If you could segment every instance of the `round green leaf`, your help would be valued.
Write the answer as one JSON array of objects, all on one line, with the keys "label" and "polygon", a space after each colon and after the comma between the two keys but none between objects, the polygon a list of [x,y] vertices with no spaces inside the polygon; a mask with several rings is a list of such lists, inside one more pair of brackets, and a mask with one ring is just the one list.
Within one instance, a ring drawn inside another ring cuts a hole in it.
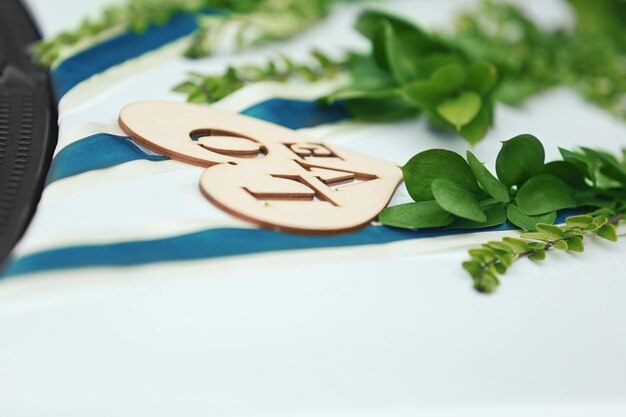
[{"label": "round green leaf", "polygon": [[587,187],[584,176],[580,170],[576,166],[569,162],[565,161],[553,161],[544,165],[542,173],[551,174],[559,178],[572,187],[578,189],[582,189]]},{"label": "round green leaf", "polygon": [[516,196],[516,204],[519,210],[525,214],[531,216],[549,213],[557,210],[576,207],[576,202],[573,189],[560,179],[550,174],[540,174],[529,179],[519,190]]},{"label": "round green leaf", "polygon": [[470,167],[477,180],[487,193],[497,200],[504,203],[508,203],[510,200],[509,194],[506,186],[505,186],[492,174],[489,171],[475,156],[472,152],[467,151],[467,159]]},{"label": "round green leaf", "polygon": [[484,101],[479,112],[473,120],[461,128],[459,134],[471,144],[476,144],[485,136],[492,125],[493,115],[493,105],[491,101]]},{"label": "round green leaf", "polygon": [[432,181],[432,191],[435,198],[440,207],[446,211],[459,217],[477,222],[483,223],[487,221],[487,216],[472,193],[462,186],[452,181],[444,179],[436,179]]},{"label": "round green leaf", "polygon": [[538,216],[529,216],[521,212],[514,204],[510,204],[507,208],[507,216],[509,221],[515,225],[519,227],[525,231],[535,230],[536,225],[539,223],[552,224],[556,221],[557,215],[556,211],[542,215]]},{"label": "round green leaf", "polygon": [[435,200],[403,204],[387,208],[382,211],[379,216],[379,220],[382,224],[395,227],[416,229],[423,228],[441,227],[451,224],[454,219],[452,215],[445,211],[438,205]]},{"label": "round green leaf", "polygon": [[423,109],[432,109],[445,98],[462,87],[466,80],[466,76],[464,68],[458,64],[448,64],[436,70],[429,79],[423,80],[417,80],[407,84],[402,89],[403,94],[413,103]]},{"label": "round green leaf", "polygon": [[414,201],[420,201],[433,200],[433,195],[431,187],[432,181],[437,178],[446,179],[455,182],[471,192],[476,193],[480,192],[477,182],[468,164],[461,156],[454,152],[441,149],[432,149],[417,154],[404,165],[403,170],[404,178],[408,192]]},{"label": "round green leaf", "polygon": [[507,219],[507,213],[503,204],[499,202],[486,205],[481,202],[480,205],[487,217],[486,221],[482,223],[460,218],[455,220],[449,227],[453,229],[478,229],[496,226],[503,224]]},{"label": "round green leaf", "polygon": [[435,71],[430,79],[432,84],[442,88],[451,93],[461,88],[466,82],[467,76],[465,68],[459,64],[449,64]]},{"label": "round green leaf", "polygon": [[487,62],[481,61],[471,64],[467,71],[467,82],[466,86],[480,94],[485,94],[491,90],[495,85],[497,81],[497,71],[495,66]]},{"label": "round green leaf", "polygon": [[543,146],[537,138],[529,134],[523,134],[504,142],[496,160],[496,171],[500,180],[507,186],[520,185],[529,178],[542,170],[544,162],[545,154]]},{"label": "round green leaf", "polygon": [[466,91],[455,97],[446,100],[440,103],[437,107],[437,113],[458,129],[467,124],[473,119],[474,119],[480,110],[482,102],[481,97],[476,93],[472,91]]}]

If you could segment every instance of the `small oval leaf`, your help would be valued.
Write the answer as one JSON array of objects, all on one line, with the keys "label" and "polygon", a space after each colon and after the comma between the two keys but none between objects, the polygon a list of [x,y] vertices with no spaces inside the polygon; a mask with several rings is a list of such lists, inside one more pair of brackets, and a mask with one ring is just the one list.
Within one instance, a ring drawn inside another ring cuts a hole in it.
[{"label": "small oval leaf", "polygon": [[560,179],[550,174],[540,174],[531,178],[520,188],[516,197],[516,204],[518,209],[525,214],[531,216],[549,213],[557,210],[576,207],[576,201],[573,189],[566,184]]},{"label": "small oval leaf", "polygon": [[387,208],[382,211],[379,216],[379,221],[386,226],[415,229],[447,226],[452,223],[454,219],[452,215],[445,211],[434,201],[427,201],[403,204]]},{"label": "small oval leaf", "polygon": [[507,186],[520,185],[529,178],[542,170],[545,158],[545,154],[543,146],[537,138],[529,134],[523,134],[504,142],[496,160],[496,170],[498,177]]},{"label": "small oval leaf", "polygon": [[504,203],[510,202],[509,194],[506,186],[499,181],[475,156],[472,152],[467,151],[467,159],[470,167],[476,178],[488,194],[497,200]]},{"label": "small oval leaf", "polygon": [[441,149],[432,149],[417,154],[404,165],[403,170],[403,174],[407,189],[411,197],[416,201],[422,201],[433,200],[433,194],[431,188],[432,181],[437,178],[450,180],[458,184],[474,193],[479,193],[480,190],[473,174],[468,164],[461,156],[454,152]]},{"label": "small oval leaf", "polygon": [[479,229],[501,225],[507,220],[507,213],[503,204],[498,202],[487,206],[480,204],[485,213],[487,218],[486,221],[481,223],[461,218],[457,219],[451,224],[449,228],[454,229]]},{"label": "small oval leaf", "polygon": [[462,218],[482,223],[486,222],[487,216],[472,193],[455,182],[443,179],[435,179],[432,183],[432,191],[435,199],[441,208],[450,213]]},{"label": "small oval leaf", "polygon": [[521,212],[514,204],[510,204],[507,208],[507,216],[509,221],[515,225],[519,227],[525,231],[535,230],[537,224],[540,223],[552,224],[556,221],[557,215],[556,211],[546,214],[538,216],[529,216]]},{"label": "small oval leaf", "polygon": [[463,126],[467,124],[473,119],[474,119],[480,110],[482,102],[481,97],[476,93],[472,91],[466,91],[455,97],[446,100],[440,103],[437,107],[437,113],[459,130]]}]

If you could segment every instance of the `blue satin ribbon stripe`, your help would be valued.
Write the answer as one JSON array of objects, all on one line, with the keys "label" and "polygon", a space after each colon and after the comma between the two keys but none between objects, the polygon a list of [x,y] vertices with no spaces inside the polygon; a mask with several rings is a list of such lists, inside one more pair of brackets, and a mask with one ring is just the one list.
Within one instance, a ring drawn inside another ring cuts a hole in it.
[{"label": "blue satin ribbon stripe", "polygon": [[[147,153],[137,146],[128,137],[100,133],[79,140],[63,148],[53,159],[47,178],[47,185],[55,181],[94,170],[111,167],[127,162],[141,159],[153,161],[167,160],[168,158]],[[311,101],[306,101],[275,98],[254,105],[242,112],[243,114],[281,125],[293,129],[299,129],[342,120],[348,117],[344,105],[340,102],[327,106],[322,107]]]},{"label": "blue satin ribbon stripe", "polygon": [[[152,25],[143,33],[126,32],[93,46],[66,59],[52,70],[52,79],[57,101],[67,92],[81,82],[108,69],[188,35],[194,32],[197,27],[197,15],[181,14],[175,16],[169,21],[162,25]],[[212,14],[208,10],[205,14]]]},{"label": "blue satin ribbon stripe", "polygon": [[148,154],[135,145],[128,137],[99,133],[74,142],[61,150],[54,158],[51,164],[47,179],[46,185],[58,180],[93,170],[105,168],[118,165],[122,163],[140,159],[155,161],[167,160],[167,157]]},{"label": "blue satin ribbon stripe", "polygon": [[163,239],[136,241],[97,245],[87,245],[59,248],[32,254],[17,259],[9,265],[2,275],[6,277],[51,270],[91,267],[119,267],[140,265],[161,262],[184,261],[289,250],[341,247],[374,244],[380,244],[412,239],[442,236],[454,233],[467,233],[467,230],[452,232],[448,230],[437,229],[417,231],[391,228],[383,226],[370,226],[362,230],[348,234],[336,236],[309,236],[284,233],[261,229],[221,228],[207,230]]},{"label": "blue satin ribbon stripe", "polygon": [[[311,236],[291,234],[262,229],[222,228],[209,229],[189,234],[175,236],[161,239],[65,247],[35,253],[13,260],[0,275],[0,279],[7,277],[52,270],[92,267],[113,267],[134,266],[162,262],[184,261],[271,252],[276,251],[342,247],[381,244],[420,238],[429,238],[475,232],[469,229],[445,229],[441,228],[416,230],[400,229],[383,226],[369,226],[359,231],[339,236]],[[507,222],[501,225],[484,229],[480,231],[504,231],[518,229]],[[579,213],[575,210],[566,210],[558,214],[557,223],[563,223],[566,217]]]},{"label": "blue satin ribbon stripe", "polygon": [[242,114],[280,125],[292,129],[299,129],[337,122],[349,118],[349,115],[343,102],[339,101],[327,106],[318,104],[314,101],[309,101],[278,98],[274,98],[254,105],[242,112]]}]

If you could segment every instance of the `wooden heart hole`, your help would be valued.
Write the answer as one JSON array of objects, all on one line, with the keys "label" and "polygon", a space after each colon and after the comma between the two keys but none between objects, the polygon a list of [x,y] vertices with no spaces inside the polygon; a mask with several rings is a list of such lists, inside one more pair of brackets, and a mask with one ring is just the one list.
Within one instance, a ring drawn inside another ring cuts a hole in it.
[{"label": "wooden heart hole", "polygon": [[[209,151],[230,157],[251,159],[265,157],[268,153],[267,148],[262,144],[251,138],[236,132],[216,129],[199,129],[191,132],[190,135],[191,140],[195,142],[203,148]],[[230,162],[231,165],[237,165],[233,162]]]}]

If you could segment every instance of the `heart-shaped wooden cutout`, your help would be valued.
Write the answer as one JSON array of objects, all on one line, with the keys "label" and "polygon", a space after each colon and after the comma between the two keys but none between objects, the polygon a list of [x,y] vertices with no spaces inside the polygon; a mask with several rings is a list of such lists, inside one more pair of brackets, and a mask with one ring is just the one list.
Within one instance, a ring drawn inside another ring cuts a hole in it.
[{"label": "heart-shaped wooden cutout", "polygon": [[207,167],[200,180],[200,188],[203,194],[216,205],[235,216],[266,228],[309,234],[337,234],[355,230],[369,224],[387,204],[402,178],[401,170],[389,162],[315,141],[296,131],[256,119],[212,107],[182,103],[149,101],[130,104],[122,110],[119,117],[120,128],[136,143],[152,151],[176,160]]}]

